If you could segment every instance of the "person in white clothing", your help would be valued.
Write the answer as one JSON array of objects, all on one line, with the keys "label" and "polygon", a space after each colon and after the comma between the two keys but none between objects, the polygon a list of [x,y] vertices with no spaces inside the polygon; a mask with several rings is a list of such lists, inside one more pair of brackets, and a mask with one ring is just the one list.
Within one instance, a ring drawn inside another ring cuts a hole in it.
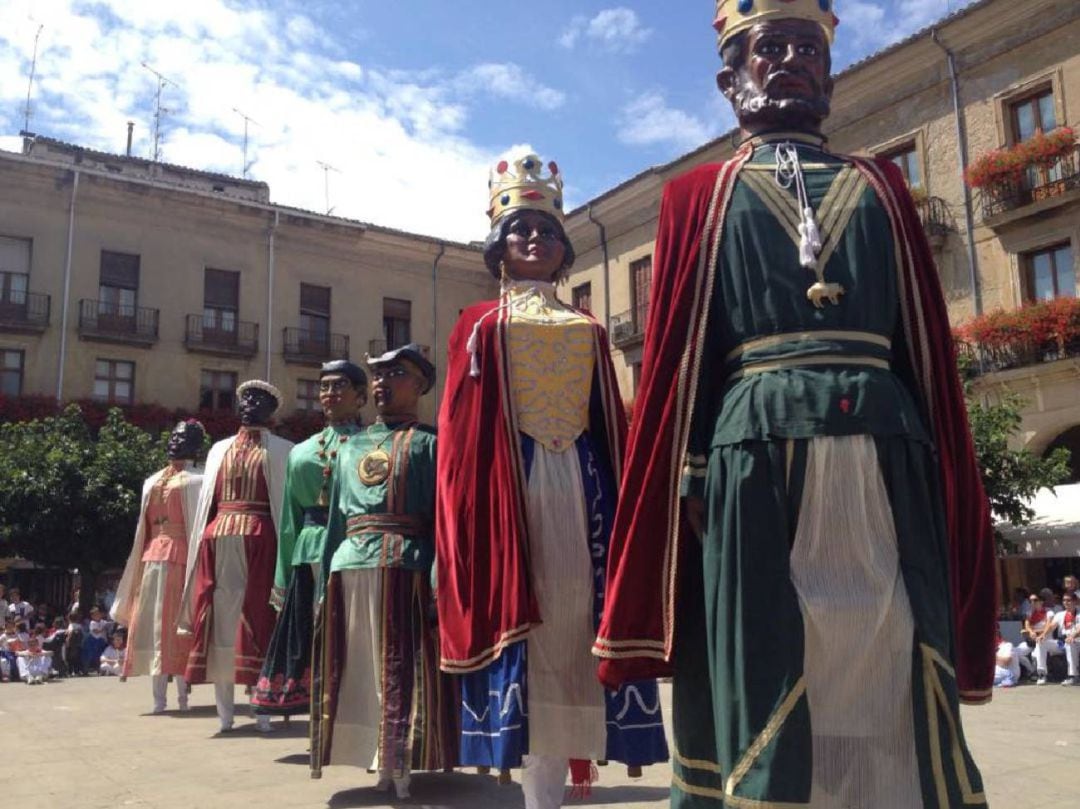
[{"label": "person in white clothing", "polygon": [[6,586],[0,583],[0,618],[6,617],[8,611],[9,603],[6,597]]},{"label": "person in white clothing", "polygon": [[111,645],[101,654],[99,671],[102,675],[113,676],[120,676],[122,671],[125,658],[125,651],[123,637],[119,634],[114,634]]},{"label": "person in white clothing", "polygon": [[1050,621],[1056,631],[1059,640],[1063,643],[1068,667],[1067,676],[1061,685],[1068,686],[1073,686],[1080,683],[1080,624],[1077,611],[1077,597],[1067,590],[1063,596],[1063,610],[1055,614]]},{"label": "person in white clothing", "polygon": [[18,668],[21,680],[30,685],[41,684],[50,677],[52,665],[52,653],[42,650],[39,637],[34,636],[28,640],[26,650],[18,652]]},{"label": "person in white clothing", "polygon": [[1047,681],[1047,660],[1055,644],[1052,635],[1053,626],[1050,614],[1044,606],[1043,599],[1038,595],[1032,595],[1028,598],[1032,606],[1031,612],[1024,622],[1024,631],[1027,635],[1032,649],[1036,664],[1038,685],[1045,685]]}]

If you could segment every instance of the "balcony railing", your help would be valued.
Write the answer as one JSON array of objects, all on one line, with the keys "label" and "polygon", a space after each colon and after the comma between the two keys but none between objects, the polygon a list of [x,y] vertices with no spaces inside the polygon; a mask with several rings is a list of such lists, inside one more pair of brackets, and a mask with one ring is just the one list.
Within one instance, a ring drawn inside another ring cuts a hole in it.
[{"label": "balcony railing", "polygon": [[286,361],[307,364],[319,364],[338,359],[349,359],[349,339],[348,335],[312,331],[296,328],[284,328],[284,357]]},{"label": "balcony railing", "polygon": [[259,342],[259,323],[236,321],[227,326],[219,320],[207,319],[203,314],[190,314],[186,316],[185,346],[189,351],[226,356],[236,356],[251,357],[257,353]]},{"label": "balcony railing", "polygon": [[0,294],[0,331],[19,333],[40,333],[46,329],[50,319],[51,299],[49,295],[17,290],[9,290]]},{"label": "balcony railing", "polygon": [[1024,174],[1003,179],[982,188],[982,206],[984,219],[1017,209],[1034,202],[1059,196],[1069,191],[1080,189],[1080,146],[1070,152],[1059,157],[1048,166],[1031,166]]},{"label": "balcony railing", "polygon": [[629,347],[643,340],[647,321],[648,305],[639,305],[626,311],[613,315],[610,322],[610,336],[613,344],[619,348]]},{"label": "balcony railing", "polygon": [[1053,362],[1074,357],[1080,357],[1080,338],[1062,343],[1055,340],[1041,341],[1023,341],[993,348],[961,341],[957,342],[957,351],[962,365],[974,376]]},{"label": "balcony railing", "polygon": [[120,305],[92,299],[84,299],[80,301],[79,324],[79,335],[85,339],[109,342],[130,343],[149,346],[158,340],[159,332],[159,309]]},{"label": "balcony railing", "polygon": [[[368,346],[368,355],[371,357],[378,357],[390,350],[386,340],[370,340]],[[422,356],[429,360],[431,352],[430,346],[424,345],[419,345]],[[398,344],[393,347],[400,347]]]},{"label": "balcony railing", "polygon": [[916,200],[916,208],[926,234],[935,245],[939,246],[950,231],[955,230],[955,224],[947,203],[935,195]]}]

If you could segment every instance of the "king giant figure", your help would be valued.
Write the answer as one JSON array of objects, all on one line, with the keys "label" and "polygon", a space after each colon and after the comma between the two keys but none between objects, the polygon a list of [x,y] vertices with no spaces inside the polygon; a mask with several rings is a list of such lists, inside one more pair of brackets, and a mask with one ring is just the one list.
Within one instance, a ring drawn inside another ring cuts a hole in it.
[{"label": "king giant figure", "polygon": [[830,0],[718,0],[716,25],[724,65],[717,84],[736,109],[743,141],[730,162],[696,168],[666,185],[660,210],[654,282],[642,377],[608,566],[612,584],[594,651],[602,660],[599,676],[610,687],[645,676],[674,673],[673,806],[902,809],[986,806],[980,776],[965,743],[957,705],[989,700],[994,654],[994,554],[987,502],[975,461],[943,299],[930,251],[902,175],[891,162],[835,154],[820,133],[831,97],[830,47],[836,23]]}]

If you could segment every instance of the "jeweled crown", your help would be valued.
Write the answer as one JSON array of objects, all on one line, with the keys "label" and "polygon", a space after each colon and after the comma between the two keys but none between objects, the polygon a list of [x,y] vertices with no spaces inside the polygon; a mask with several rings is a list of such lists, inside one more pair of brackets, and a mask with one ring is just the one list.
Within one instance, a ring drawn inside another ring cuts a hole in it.
[{"label": "jeweled crown", "polygon": [[716,17],[713,24],[718,36],[718,44],[721,48],[725,41],[737,33],[748,29],[759,22],[770,19],[804,19],[820,24],[828,41],[832,43],[836,26],[840,23],[833,11],[833,0],[716,0]]},{"label": "jeweled crown", "polygon": [[492,169],[489,180],[490,205],[488,213],[493,226],[510,212],[525,209],[536,210],[550,214],[560,222],[564,221],[563,198],[563,181],[556,162],[547,163],[547,174],[541,159],[534,153],[515,160],[512,164],[506,160],[502,160]]}]

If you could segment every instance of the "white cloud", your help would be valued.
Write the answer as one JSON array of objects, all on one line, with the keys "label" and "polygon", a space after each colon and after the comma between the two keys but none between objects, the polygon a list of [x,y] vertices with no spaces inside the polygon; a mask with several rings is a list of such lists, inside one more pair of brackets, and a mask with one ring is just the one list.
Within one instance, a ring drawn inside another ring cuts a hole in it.
[{"label": "white cloud", "polygon": [[[489,167],[499,159],[500,146],[482,147],[466,138],[465,127],[473,109],[492,100],[546,110],[562,106],[566,97],[511,63],[481,63],[454,75],[438,69],[405,73],[347,60],[334,32],[321,29],[310,17],[276,10],[257,0],[188,0],[184,5],[140,0],[51,0],[40,43],[30,130],[105,151],[123,152],[127,119],[136,121],[134,154],[149,156],[155,79],[139,63],[146,62],[178,84],[164,89],[164,161],[236,175],[241,174],[243,119],[232,110],[237,107],[252,118],[248,156],[252,178],[268,182],[275,202],[316,210],[325,209],[323,173],[316,160],[332,164],[330,203],[336,215],[467,241],[486,234],[486,184]],[[18,149],[26,82],[29,64],[37,23],[29,15],[41,7],[32,0],[11,0],[0,6],[0,147]],[[431,194],[432,177],[437,177],[440,194]]]},{"label": "white cloud", "polygon": [[473,67],[459,75],[456,81],[457,87],[467,93],[486,92],[496,97],[516,101],[524,105],[546,110],[553,110],[565,104],[566,97],[563,92],[541,84],[519,66],[511,63],[485,63]]},{"label": "white cloud", "polygon": [[591,18],[581,15],[575,16],[559,38],[558,42],[563,48],[572,49],[580,41],[597,46],[611,53],[632,53],[652,35],[652,29],[645,28],[635,10],[625,7],[616,7],[602,10]]},{"label": "white cloud", "polygon": [[668,144],[680,150],[688,150],[703,144],[715,135],[714,129],[698,118],[683,111],[668,106],[665,97],[660,92],[650,91],[627,104],[621,111],[618,121],[618,137],[622,142],[632,145],[647,145]]}]

